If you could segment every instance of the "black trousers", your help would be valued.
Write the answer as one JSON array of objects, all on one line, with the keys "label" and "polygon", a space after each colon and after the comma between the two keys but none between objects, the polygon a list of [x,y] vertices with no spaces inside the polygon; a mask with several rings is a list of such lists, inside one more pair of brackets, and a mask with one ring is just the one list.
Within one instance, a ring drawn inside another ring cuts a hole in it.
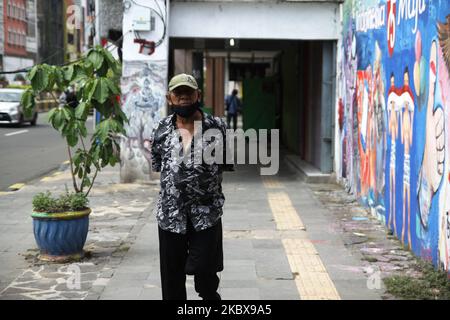
[{"label": "black trousers", "polygon": [[187,300],[186,287],[186,274],[194,276],[195,290],[203,300],[220,300],[221,298],[217,291],[219,284],[218,272],[223,270],[223,258],[222,225],[221,220],[214,226],[203,231],[196,232],[188,218],[187,233],[184,235],[166,231],[158,227],[159,233],[160,269],[163,300]]},{"label": "black trousers", "polygon": [[237,120],[238,114],[233,114],[227,113],[227,126],[230,130],[231,129],[230,124],[232,118],[233,120],[233,130],[236,130],[237,128]]}]

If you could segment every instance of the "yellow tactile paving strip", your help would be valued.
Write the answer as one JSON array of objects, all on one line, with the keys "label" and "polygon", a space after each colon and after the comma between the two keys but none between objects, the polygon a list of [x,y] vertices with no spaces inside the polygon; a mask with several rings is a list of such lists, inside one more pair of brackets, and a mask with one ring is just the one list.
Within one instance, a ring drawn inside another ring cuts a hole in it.
[{"label": "yellow tactile paving strip", "polygon": [[[341,299],[317,251],[311,241],[304,239],[299,239],[283,238],[282,241],[290,266],[292,272],[295,276],[295,281],[301,300],[339,300]],[[268,194],[268,199],[278,230],[305,230],[304,225],[286,192],[279,191],[275,192],[271,191]],[[283,185],[274,179],[263,178],[264,187],[269,190],[274,188],[278,188]]]},{"label": "yellow tactile paving strip", "polygon": [[268,198],[269,204],[276,221],[278,230],[305,230],[304,225],[296,211],[287,193],[283,192],[268,192]]},{"label": "yellow tactile paving strip", "polygon": [[264,185],[266,189],[275,189],[282,188],[283,186],[280,182],[271,177],[262,177],[262,180]]},{"label": "yellow tactile paving strip", "polygon": [[306,300],[340,300],[340,297],[319,256],[314,246],[309,240],[299,239],[281,239],[292,271],[295,276],[295,280],[301,299]]},{"label": "yellow tactile paving strip", "polygon": [[18,190],[22,188],[22,187],[26,185],[23,183],[17,183],[15,184],[14,184],[8,187],[8,189],[13,190]]}]

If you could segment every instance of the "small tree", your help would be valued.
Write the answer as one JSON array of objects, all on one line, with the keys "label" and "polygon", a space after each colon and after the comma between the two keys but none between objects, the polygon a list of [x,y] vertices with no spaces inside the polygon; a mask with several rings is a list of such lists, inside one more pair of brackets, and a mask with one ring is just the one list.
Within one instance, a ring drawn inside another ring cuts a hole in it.
[{"label": "small tree", "polygon": [[[53,92],[55,88],[63,93],[70,85],[79,88],[77,95],[79,105],[74,109],[67,105],[52,109],[49,113],[49,121],[52,125],[66,140],[74,191],[87,197],[94,183],[98,173],[101,169],[109,164],[113,166],[119,161],[118,156],[119,144],[116,140],[119,134],[125,134],[124,123],[128,121],[120,106],[120,90],[118,82],[121,72],[121,65],[111,54],[107,49],[97,46],[87,52],[85,56],[76,62],[62,67],[43,64],[34,66],[26,76],[31,83],[31,88],[24,93],[22,99],[22,104],[27,115],[31,115],[35,102],[35,97],[42,93],[49,93],[57,103],[58,101]],[[87,136],[86,122],[89,114],[93,107],[101,114],[101,121],[97,125],[89,146],[84,141]]]}]

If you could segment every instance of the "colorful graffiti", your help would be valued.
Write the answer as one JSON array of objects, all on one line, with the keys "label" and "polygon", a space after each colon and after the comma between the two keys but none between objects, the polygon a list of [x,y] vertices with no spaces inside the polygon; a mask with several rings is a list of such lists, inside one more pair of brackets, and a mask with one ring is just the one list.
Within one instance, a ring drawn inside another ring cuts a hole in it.
[{"label": "colorful graffiti", "polygon": [[438,0],[369,0],[365,1],[347,0],[344,4],[343,34],[339,52],[338,99],[337,109],[339,158],[336,163],[337,174],[349,191],[353,193],[407,246],[419,256],[448,271],[450,266],[450,135],[450,1]]},{"label": "colorful graffiti", "polygon": [[151,168],[150,138],[154,125],[161,119],[163,110],[165,105],[165,80],[167,69],[167,63],[163,63],[144,61],[126,61],[124,64],[124,70],[122,78],[122,96],[123,110],[129,119],[129,123],[125,126],[126,136],[121,138],[121,182],[132,182],[147,177],[148,182],[153,179]]}]

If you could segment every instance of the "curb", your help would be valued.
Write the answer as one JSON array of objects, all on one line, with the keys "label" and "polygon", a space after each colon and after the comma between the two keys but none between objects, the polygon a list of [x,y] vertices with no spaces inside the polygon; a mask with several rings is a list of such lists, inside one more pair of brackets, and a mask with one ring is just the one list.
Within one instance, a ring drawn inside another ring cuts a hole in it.
[{"label": "curb", "polygon": [[[39,178],[39,181],[45,181],[50,178],[58,175],[63,173],[70,165],[70,164],[69,160],[66,160],[59,165],[58,169],[50,175],[46,175],[42,177]],[[2,196],[12,194],[16,191],[18,191],[23,188],[26,184],[27,183],[16,183],[8,187],[8,191],[2,191],[0,192],[0,196]],[[31,180],[32,181],[35,179]]]},{"label": "curb", "polygon": [[53,108],[58,107],[58,103],[51,99],[46,99],[44,100],[40,100],[36,101],[36,107],[38,112],[47,112],[51,110]]}]

